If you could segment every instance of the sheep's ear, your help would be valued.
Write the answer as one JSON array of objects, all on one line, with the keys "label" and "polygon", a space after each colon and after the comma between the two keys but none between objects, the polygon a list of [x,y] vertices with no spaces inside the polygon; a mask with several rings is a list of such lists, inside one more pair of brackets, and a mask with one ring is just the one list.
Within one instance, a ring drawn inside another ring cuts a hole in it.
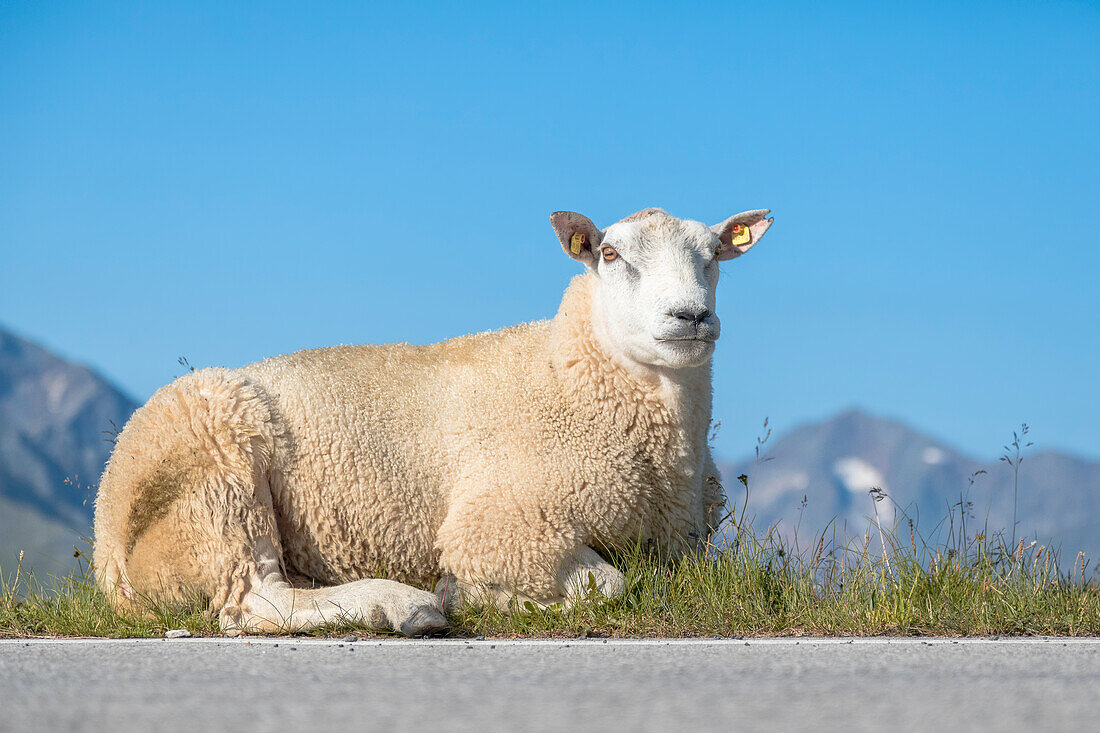
[{"label": "sheep's ear", "polygon": [[771,210],[764,209],[743,212],[730,217],[720,224],[712,226],[711,230],[719,237],[720,243],[716,253],[716,259],[721,260],[731,259],[742,255],[755,245],[768,229],[774,220],[767,217]]},{"label": "sheep's ear", "polygon": [[603,235],[591,220],[579,213],[567,211],[559,211],[550,214],[550,221],[566,253],[574,259],[591,266],[596,262],[594,253],[598,251]]}]

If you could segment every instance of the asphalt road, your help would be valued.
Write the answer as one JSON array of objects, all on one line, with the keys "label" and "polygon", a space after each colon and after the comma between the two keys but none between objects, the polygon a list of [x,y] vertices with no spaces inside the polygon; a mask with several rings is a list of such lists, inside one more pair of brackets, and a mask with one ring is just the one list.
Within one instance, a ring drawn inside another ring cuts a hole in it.
[{"label": "asphalt road", "polygon": [[0,731],[258,731],[403,730],[552,731],[962,730],[1100,730],[1100,640],[717,640],[561,641],[361,640],[354,642],[294,639],[237,639],[0,641]]}]

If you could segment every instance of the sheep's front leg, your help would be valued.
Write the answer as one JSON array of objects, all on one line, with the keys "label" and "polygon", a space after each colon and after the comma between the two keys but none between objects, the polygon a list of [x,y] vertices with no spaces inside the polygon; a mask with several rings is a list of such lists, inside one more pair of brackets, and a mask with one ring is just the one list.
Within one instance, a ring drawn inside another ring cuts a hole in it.
[{"label": "sheep's front leg", "polygon": [[612,599],[622,596],[626,587],[624,574],[605,560],[589,546],[583,546],[572,553],[570,559],[563,567],[559,575],[559,581],[565,592],[565,603],[567,607],[586,597],[594,585],[596,591],[607,598]]},{"label": "sheep's front leg", "polygon": [[530,487],[539,485],[536,479],[518,476],[507,483],[487,484],[472,488],[456,487],[452,493],[456,497],[437,534],[436,543],[440,553],[440,566],[445,575],[436,591],[450,609],[471,601],[486,601],[508,610],[516,600],[550,606],[587,593],[591,575],[600,591],[609,596],[620,594],[624,587],[623,576],[588,546],[584,522],[570,510],[568,503],[556,501],[552,490],[532,491]]},{"label": "sheep's front leg", "polygon": [[472,601],[488,601],[499,607],[509,607],[512,597],[547,604],[562,601],[564,594],[558,575],[570,559],[571,551],[583,542],[575,533],[575,522],[562,506],[537,493],[519,490],[514,487],[538,486],[537,482],[514,476],[514,483],[488,483],[474,487],[458,486],[453,489],[454,501],[437,533],[436,540],[442,572],[455,578],[454,583],[441,583],[439,595],[448,595],[447,606],[454,607]]},{"label": "sheep's front leg", "polygon": [[448,611],[454,611],[471,602],[488,603],[509,612],[516,603],[523,607],[530,602],[540,609],[561,603],[567,608],[587,597],[594,586],[597,592],[609,599],[618,598],[625,592],[625,575],[587,546],[583,546],[568,555],[556,577],[559,594],[551,597],[534,598],[515,588],[497,583],[472,583],[447,573],[437,584],[435,590],[441,602]]},{"label": "sheep's front leg", "polygon": [[455,613],[468,604],[484,604],[495,607],[505,612],[510,612],[515,604],[524,609],[530,604],[537,608],[546,608],[561,602],[562,598],[551,598],[537,599],[520,591],[514,587],[496,583],[476,583],[460,579],[452,574],[446,574],[436,584],[434,592],[447,613]]}]

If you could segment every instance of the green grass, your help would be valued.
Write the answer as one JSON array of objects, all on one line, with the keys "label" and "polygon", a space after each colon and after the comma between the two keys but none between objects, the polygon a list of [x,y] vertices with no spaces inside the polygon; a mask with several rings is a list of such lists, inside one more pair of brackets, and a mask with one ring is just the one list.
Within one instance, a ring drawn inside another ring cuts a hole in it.
[{"label": "green grass", "polygon": [[87,573],[78,571],[64,577],[52,576],[46,579],[30,578],[18,567],[11,575],[0,571],[0,637],[77,636],[112,637],[118,638],[162,636],[166,630],[186,628],[195,634],[217,635],[217,623],[205,613],[205,604],[198,600],[185,606],[148,605],[148,613],[144,615],[120,613],[113,608],[104,594],[94,584]]},{"label": "green grass", "polygon": [[[1013,549],[1000,536],[972,535],[959,526],[940,547],[928,547],[915,532],[871,534],[853,541],[818,535],[809,550],[795,553],[772,531],[760,537],[744,524],[739,532],[735,524],[732,543],[671,562],[639,547],[616,553],[611,559],[627,576],[626,596],[610,602],[591,595],[568,609],[515,608],[511,614],[487,607],[470,606],[452,618],[452,636],[625,636],[900,635],[1100,635],[1100,587],[1086,579],[1086,564],[1079,554],[1068,568],[1049,547],[1021,542]],[[160,636],[168,629],[185,628],[197,635],[215,635],[218,629],[200,601],[179,608],[151,606],[148,616],[120,615],[82,574],[52,580],[48,587],[18,570],[0,574],[0,636],[85,636],[130,637]],[[366,631],[351,626],[318,630],[312,635],[341,635]]]},{"label": "green grass", "polygon": [[614,561],[626,573],[628,590],[624,599],[603,603],[593,597],[569,610],[527,610],[509,615],[490,608],[467,608],[456,620],[456,627],[469,634],[536,636],[578,635],[690,637],[694,636],[885,635],[1053,635],[1076,636],[1100,634],[1100,587],[1084,581],[1080,558],[1076,572],[1060,573],[1055,553],[1037,545],[1010,554],[978,537],[963,554],[951,549],[928,551],[898,545],[886,535],[887,555],[871,552],[867,539],[858,547],[836,545],[827,553],[820,537],[812,552],[794,556],[778,540],[746,536],[738,543],[671,563],[644,552],[620,553]]}]

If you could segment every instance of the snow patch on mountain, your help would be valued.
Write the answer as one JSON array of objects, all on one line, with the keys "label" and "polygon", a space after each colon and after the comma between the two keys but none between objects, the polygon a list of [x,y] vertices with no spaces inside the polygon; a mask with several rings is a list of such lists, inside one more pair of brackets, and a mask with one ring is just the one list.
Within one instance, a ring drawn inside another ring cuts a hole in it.
[{"label": "snow patch on mountain", "polygon": [[[750,481],[751,494],[757,501],[768,502],[774,500],[791,492],[806,492],[810,484],[810,477],[805,471],[785,471],[774,474],[769,474],[760,481]],[[727,485],[727,494],[731,493],[731,487]]]},{"label": "snow patch on mountain", "polygon": [[847,490],[853,493],[865,493],[874,487],[886,489],[886,481],[884,475],[860,457],[850,456],[835,461],[834,472]]},{"label": "snow patch on mountain", "polygon": [[947,454],[940,448],[933,446],[929,446],[922,451],[922,460],[924,464],[933,466],[943,464],[947,458]]}]

